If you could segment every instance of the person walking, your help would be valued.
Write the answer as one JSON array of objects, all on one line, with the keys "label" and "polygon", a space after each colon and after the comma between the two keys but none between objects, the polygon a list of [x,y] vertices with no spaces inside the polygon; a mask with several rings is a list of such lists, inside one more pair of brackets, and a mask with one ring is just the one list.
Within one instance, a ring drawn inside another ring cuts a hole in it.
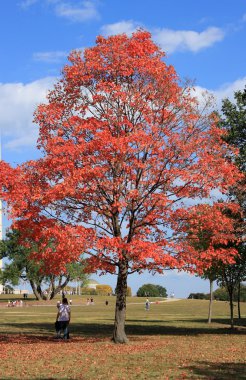
[{"label": "person walking", "polygon": [[67,298],[63,298],[62,301],[62,303],[59,308],[56,319],[57,325],[57,338],[61,337],[61,333],[63,330],[63,339],[65,340],[69,339],[69,325],[71,317],[71,312],[70,307],[69,307]]},{"label": "person walking", "polygon": [[145,304],[145,310],[148,311],[150,310],[150,302],[148,298],[147,297]]}]

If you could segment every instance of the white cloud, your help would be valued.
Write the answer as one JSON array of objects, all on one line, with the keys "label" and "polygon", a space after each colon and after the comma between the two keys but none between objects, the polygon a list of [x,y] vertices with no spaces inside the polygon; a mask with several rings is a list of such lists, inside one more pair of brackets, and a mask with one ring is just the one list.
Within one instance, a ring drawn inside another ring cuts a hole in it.
[{"label": "white cloud", "polygon": [[53,8],[55,13],[59,17],[63,17],[71,21],[76,22],[82,22],[92,20],[99,19],[100,17],[99,13],[93,0],[85,0],[77,3],[77,5],[74,5],[74,2],[70,1],[71,2],[60,0],[22,0],[20,4],[21,8],[26,9],[30,8],[32,6],[37,3],[43,4],[44,2]]},{"label": "white cloud", "polygon": [[0,84],[0,126],[3,136],[8,141],[4,147],[8,149],[17,149],[21,147],[28,146],[34,147],[35,145],[38,134],[38,127],[33,122],[33,114],[38,104],[45,101],[47,92],[54,82],[55,78],[51,77],[47,77],[27,84],[19,83],[14,83]]},{"label": "white cloud", "polygon": [[233,100],[233,96],[235,91],[242,90],[245,88],[246,82],[246,75],[245,77],[238,79],[235,81],[231,83],[227,83],[222,86],[218,89],[213,91],[215,96],[217,99],[217,100],[221,102],[222,99],[227,98]]},{"label": "white cloud", "polygon": [[[154,41],[160,45],[163,50],[170,54],[176,51],[190,51],[195,52],[209,47],[220,41],[224,38],[225,34],[223,30],[219,28],[215,27],[210,27],[199,33],[200,32],[189,30],[175,30],[164,28],[158,28],[150,30],[152,33]],[[101,28],[102,34],[106,36],[124,33],[131,35],[138,27],[142,26],[141,24],[131,20],[127,21],[121,21],[113,24],[109,24],[105,25]]]},{"label": "white cloud", "polygon": [[207,48],[222,40],[225,35],[222,29],[215,27],[210,27],[199,33],[195,31],[177,30],[167,29],[166,28],[160,29],[155,29],[153,32],[153,39],[161,46],[163,50],[170,54],[176,51],[189,51],[196,52],[205,48]]},{"label": "white cloud", "polygon": [[140,25],[139,24],[133,21],[129,20],[130,21],[122,21],[112,24],[108,24],[103,26],[101,29],[102,34],[105,36],[120,34],[126,33],[129,37]]},{"label": "white cloud", "polygon": [[216,104],[215,103],[216,108],[220,109],[222,102],[223,99],[228,98],[232,101],[234,101],[234,92],[237,91],[242,90],[245,88],[246,84],[246,76],[238,79],[233,82],[224,84],[217,89],[207,89],[199,86],[195,86],[194,94],[197,98],[199,102],[201,102],[203,98],[203,94],[207,92],[208,93],[212,95],[215,100]]},{"label": "white cloud", "polygon": [[39,52],[33,53],[33,59],[36,61],[40,61],[48,63],[58,63],[63,61],[66,56],[67,58],[68,53],[64,51],[51,51],[49,52]]},{"label": "white cloud", "polygon": [[[49,51],[47,52],[37,52],[33,53],[33,57],[32,55],[34,61],[39,61],[47,63],[60,63],[64,62],[64,59],[66,59],[70,53],[71,52],[63,51]],[[82,55],[83,53],[85,48],[83,47],[78,47],[74,49],[72,49],[81,52]]]},{"label": "white cloud", "polygon": [[57,16],[63,17],[68,19],[74,22],[82,22],[86,21],[100,18],[98,11],[95,6],[93,2],[88,0],[83,2],[82,3],[80,7],[72,5],[68,3],[62,2],[57,4],[55,8],[55,12]]},{"label": "white cloud", "polygon": [[[0,84],[0,126],[5,141],[9,141],[5,144],[5,149],[11,150],[29,146],[34,148],[38,134],[38,128],[33,122],[33,114],[38,104],[45,102],[46,96],[48,89],[51,89],[56,78],[52,77],[48,77],[27,84],[19,83],[14,83]],[[210,90],[197,86],[195,89],[195,94],[199,100],[202,98],[202,92],[209,91],[216,99],[218,106],[221,106],[221,100],[227,97],[233,101],[234,91],[243,90],[246,84],[246,76],[231,83],[225,84],[217,89]]]},{"label": "white cloud", "polygon": [[38,0],[23,0],[20,4],[21,7],[25,9],[26,9],[38,2]]}]

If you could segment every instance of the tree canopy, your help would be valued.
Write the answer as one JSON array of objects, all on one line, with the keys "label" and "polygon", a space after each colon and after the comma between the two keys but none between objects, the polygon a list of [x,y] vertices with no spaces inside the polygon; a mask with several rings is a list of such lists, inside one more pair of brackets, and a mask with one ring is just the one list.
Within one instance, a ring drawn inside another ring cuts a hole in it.
[{"label": "tree canopy", "polygon": [[1,274],[1,282],[5,285],[10,284],[16,286],[22,281],[29,283],[33,292],[37,299],[51,299],[63,289],[71,281],[75,280],[85,281],[87,278],[83,265],[79,262],[67,264],[66,271],[61,273],[58,275],[50,274],[46,272],[42,262],[38,263],[33,259],[29,258],[33,250],[35,250],[35,244],[34,244],[28,248],[19,243],[20,236],[20,232],[16,230],[6,232],[6,238],[2,241],[0,241],[0,257],[8,260]]},{"label": "tree canopy", "polygon": [[[127,342],[124,328],[126,304],[127,278],[129,274],[146,270],[162,272],[165,268],[191,269],[196,267],[197,259],[186,253],[178,238],[182,232],[182,223],[187,213],[187,201],[207,197],[212,189],[218,189],[224,192],[235,182],[238,174],[233,163],[225,159],[232,151],[223,138],[224,132],[217,124],[217,115],[202,112],[189,87],[181,85],[179,78],[173,67],[164,63],[164,53],[152,42],[150,32],[139,30],[129,37],[124,34],[106,38],[99,36],[94,47],[85,49],[83,56],[76,50],[69,55],[70,64],[64,67],[62,77],[48,94],[47,103],[39,105],[34,118],[39,127],[38,146],[44,156],[36,161],[30,161],[14,168],[2,161],[0,169],[2,196],[8,204],[10,215],[13,219],[15,227],[37,242],[38,248],[33,254],[37,260],[43,260],[48,271],[56,273],[65,269],[67,263],[75,261],[84,251],[89,270],[117,274],[117,289],[114,342]],[[214,252],[208,251],[203,266],[207,266]],[[55,253],[49,245],[51,236],[56,246]],[[215,253],[223,258],[225,252],[219,250]]]},{"label": "tree canopy", "polygon": [[230,144],[234,145],[239,151],[236,161],[241,171],[246,172],[246,88],[242,91],[235,91],[234,96],[235,101],[233,102],[228,99],[224,99],[222,103],[221,125],[227,130],[227,134],[224,139]]},{"label": "tree canopy", "polygon": [[166,288],[160,285],[150,284],[144,284],[138,289],[137,294],[138,297],[167,297],[167,293]]}]

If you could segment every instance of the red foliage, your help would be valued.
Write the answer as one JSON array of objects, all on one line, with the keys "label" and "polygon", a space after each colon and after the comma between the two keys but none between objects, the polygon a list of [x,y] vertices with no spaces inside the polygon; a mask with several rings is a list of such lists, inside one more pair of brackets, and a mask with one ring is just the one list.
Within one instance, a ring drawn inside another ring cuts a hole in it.
[{"label": "red foliage", "polygon": [[201,274],[212,265],[222,263],[227,264],[231,264],[235,262],[235,258],[238,253],[236,247],[239,240],[236,233],[235,220],[232,216],[240,213],[240,208],[238,204],[226,202],[219,202],[212,205],[206,204],[200,204],[189,208],[185,210],[178,210],[178,221],[180,222],[173,227],[180,232],[179,238],[180,244],[180,250],[179,259],[182,261],[184,266],[187,265],[187,270]]},{"label": "red foliage", "polygon": [[[162,59],[164,54],[152,41],[149,32],[138,31],[129,39],[125,34],[106,38],[98,36],[95,47],[86,49],[83,57],[76,51],[69,56],[70,64],[63,69],[63,77],[49,94],[47,104],[40,105],[35,114],[35,120],[40,126],[38,146],[44,153],[43,158],[12,168],[3,161],[0,166],[2,191],[1,197],[8,203],[10,216],[14,221],[14,227],[22,231],[25,244],[31,239],[37,242],[37,252],[32,253],[37,259],[45,262],[47,271],[56,273],[65,269],[65,264],[76,259],[84,252],[88,254],[88,269],[115,272],[119,262],[125,262],[129,273],[145,269],[161,271],[165,267],[185,268],[188,264],[195,267],[197,263],[195,251],[190,255],[180,252],[181,246],[173,232],[180,233],[180,224],[187,209],[186,200],[208,197],[212,189],[219,189],[223,192],[236,181],[237,173],[235,167],[225,158],[229,153],[227,144],[222,141],[223,131],[217,127],[215,115],[201,115],[196,99],[191,97],[189,88],[185,89],[179,85],[179,79],[173,67],[167,65]],[[226,220],[219,211],[211,228],[216,229],[217,219],[223,224]],[[216,254],[211,250],[207,250],[205,261]]]}]

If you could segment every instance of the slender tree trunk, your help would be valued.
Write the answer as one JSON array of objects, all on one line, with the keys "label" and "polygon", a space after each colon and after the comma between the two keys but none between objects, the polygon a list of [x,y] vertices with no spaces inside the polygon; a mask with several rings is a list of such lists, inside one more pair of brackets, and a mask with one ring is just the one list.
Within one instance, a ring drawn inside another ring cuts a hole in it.
[{"label": "slender tree trunk", "polygon": [[234,327],[234,311],[233,298],[235,286],[234,280],[229,272],[228,277],[225,270],[223,275],[224,279],[224,282],[229,296],[230,312],[230,321],[231,329],[235,328]]},{"label": "slender tree trunk", "polygon": [[47,300],[47,295],[43,294],[45,293],[43,292],[40,284],[37,285],[37,290],[40,295],[41,299],[43,300]]},{"label": "slender tree trunk", "polygon": [[70,276],[67,276],[63,283],[61,284],[60,280],[59,283],[59,285],[58,286],[53,288],[49,298],[50,300],[54,298],[56,294],[57,294],[68,284],[70,280]]},{"label": "slender tree trunk", "polygon": [[33,280],[29,280],[31,287],[33,291],[33,293],[38,301],[39,299],[40,301],[41,297],[39,293]]},{"label": "slender tree trunk", "polygon": [[209,279],[210,283],[210,295],[209,308],[208,319],[208,323],[211,323],[212,315],[212,309],[213,293],[213,280]]},{"label": "slender tree trunk", "polygon": [[238,287],[237,297],[238,311],[238,319],[241,319],[241,310],[240,305],[241,295],[240,293],[241,289],[240,282],[239,280]]},{"label": "slender tree trunk", "polygon": [[234,327],[234,313],[233,306],[234,308],[233,303],[233,291],[229,290],[229,294],[230,310],[230,319],[231,329],[235,328]]},{"label": "slender tree trunk", "polygon": [[115,343],[127,343],[128,341],[127,337],[125,333],[126,306],[127,281],[127,263],[122,261],[119,265],[116,292],[116,297],[115,318],[114,327],[113,338],[112,338]]},{"label": "slender tree trunk", "polygon": [[46,295],[47,300],[50,300],[51,299],[51,295],[54,289],[54,280],[52,276],[50,279],[50,284],[47,290],[47,297]]}]

